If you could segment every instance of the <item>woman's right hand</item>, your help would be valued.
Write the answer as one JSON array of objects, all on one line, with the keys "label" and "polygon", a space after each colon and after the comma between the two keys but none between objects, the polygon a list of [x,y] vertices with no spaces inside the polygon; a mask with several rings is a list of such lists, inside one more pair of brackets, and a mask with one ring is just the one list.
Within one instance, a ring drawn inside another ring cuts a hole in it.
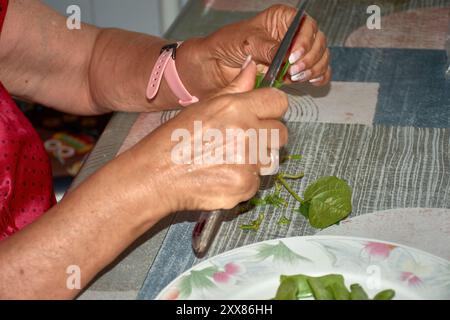
[{"label": "woman's right hand", "polygon": [[[157,220],[170,213],[182,210],[211,210],[231,208],[255,195],[259,188],[261,163],[250,164],[247,157],[245,164],[197,163],[193,160],[182,164],[175,163],[172,156],[174,148],[180,141],[172,141],[172,136],[176,130],[184,130],[179,132],[189,132],[187,145],[194,146],[194,122],[202,122],[202,135],[209,129],[219,130],[225,138],[227,129],[241,129],[245,131],[252,128],[257,130],[266,129],[269,133],[275,128],[279,133],[279,148],[287,143],[288,136],[287,129],[280,121],[288,106],[288,100],[283,92],[270,88],[251,91],[255,85],[256,67],[255,62],[249,62],[234,82],[217,96],[209,100],[200,102],[185,109],[177,116],[162,126],[116,160],[133,171],[123,176],[123,186],[134,200],[142,203],[142,209],[146,210]],[[155,212],[151,212],[154,204],[150,203],[149,194],[156,194],[160,205],[164,207],[156,218]],[[225,145],[217,146],[215,150],[226,154]],[[249,139],[246,139],[246,150],[249,150]],[[238,150],[233,148],[234,156]]]}]

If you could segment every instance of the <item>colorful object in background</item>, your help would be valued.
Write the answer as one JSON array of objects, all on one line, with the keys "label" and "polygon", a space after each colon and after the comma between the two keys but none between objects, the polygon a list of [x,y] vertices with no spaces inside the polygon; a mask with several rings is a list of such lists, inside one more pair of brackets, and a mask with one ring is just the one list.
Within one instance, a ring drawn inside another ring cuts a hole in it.
[{"label": "colorful object in background", "polygon": [[84,117],[62,113],[40,105],[27,103],[20,101],[16,101],[18,105],[37,131],[42,141],[44,141],[45,149],[50,156],[56,193],[62,185],[60,181],[64,181],[64,186],[61,190],[68,187],[73,177],[77,175],[84,161],[103,131],[111,115]]},{"label": "colorful object in background", "polygon": [[61,132],[55,134],[48,140],[44,144],[47,152],[55,158],[62,164],[65,164],[65,160],[72,158],[77,155],[84,155],[88,153],[93,148],[94,144],[94,138],[84,135],[77,135]]}]

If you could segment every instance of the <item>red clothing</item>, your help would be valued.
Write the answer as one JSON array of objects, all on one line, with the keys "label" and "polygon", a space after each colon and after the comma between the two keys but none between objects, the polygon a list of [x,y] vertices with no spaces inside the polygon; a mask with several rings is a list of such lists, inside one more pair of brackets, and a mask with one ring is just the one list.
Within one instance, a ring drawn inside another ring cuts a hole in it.
[{"label": "red clothing", "polygon": [[[18,108],[0,81],[0,241],[16,232],[37,219],[51,207],[55,202],[52,184],[52,177],[50,163],[42,142],[30,123]],[[8,0],[0,0],[0,36],[8,4]]]}]

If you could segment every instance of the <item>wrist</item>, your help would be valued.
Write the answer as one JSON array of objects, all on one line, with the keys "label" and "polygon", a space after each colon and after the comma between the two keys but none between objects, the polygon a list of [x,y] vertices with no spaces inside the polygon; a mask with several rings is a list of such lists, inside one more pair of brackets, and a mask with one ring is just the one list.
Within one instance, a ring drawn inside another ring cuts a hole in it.
[{"label": "wrist", "polygon": [[[172,212],[165,194],[167,189],[161,183],[160,174],[153,164],[139,164],[144,161],[133,152],[128,151],[109,163],[101,169],[90,179],[99,191],[99,204],[114,215],[118,215],[123,223],[123,227],[129,230],[130,234],[139,235],[145,232],[163,218]],[[137,171],[142,173],[137,175]]]},{"label": "wrist", "polygon": [[197,49],[200,45],[201,39],[190,39],[178,45],[171,43],[170,46],[165,45],[157,62],[153,65],[152,72],[149,78],[147,90],[147,96],[154,105],[162,106],[162,109],[167,109],[167,106],[172,107],[181,105],[184,106],[189,105],[198,101],[198,97],[202,95],[201,88],[198,84],[204,81],[198,81],[198,73],[202,74],[201,65],[202,67],[202,60]]},{"label": "wrist", "polygon": [[177,55],[175,63],[180,78],[183,84],[191,95],[195,96],[201,99],[204,97],[204,92],[202,84],[205,80],[205,75],[203,69],[203,65],[206,60],[204,56],[204,51],[199,48],[203,47],[203,38],[192,38],[182,43],[180,47],[177,50]]}]

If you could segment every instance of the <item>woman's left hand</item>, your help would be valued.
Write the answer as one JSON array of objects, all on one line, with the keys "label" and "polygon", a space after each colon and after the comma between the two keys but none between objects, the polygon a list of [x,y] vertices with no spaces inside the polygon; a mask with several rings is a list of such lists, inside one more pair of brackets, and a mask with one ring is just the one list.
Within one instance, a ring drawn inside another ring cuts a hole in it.
[{"label": "woman's left hand", "polygon": [[[249,55],[262,68],[268,68],[297,11],[295,8],[283,5],[275,5],[264,11],[252,19],[226,26],[206,38],[188,40],[185,44],[190,47],[188,56],[192,59],[190,65],[196,68],[184,73],[193,92],[202,97],[212,95],[218,90],[226,86],[238,75],[243,64]],[[308,81],[315,86],[324,86],[331,80],[330,53],[324,33],[319,30],[315,20],[308,16],[302,23],[301,28],[289,55],[289,60],[292,65],[289,71],[290,76],[285,81],[290,82],[304,82]]]}]

